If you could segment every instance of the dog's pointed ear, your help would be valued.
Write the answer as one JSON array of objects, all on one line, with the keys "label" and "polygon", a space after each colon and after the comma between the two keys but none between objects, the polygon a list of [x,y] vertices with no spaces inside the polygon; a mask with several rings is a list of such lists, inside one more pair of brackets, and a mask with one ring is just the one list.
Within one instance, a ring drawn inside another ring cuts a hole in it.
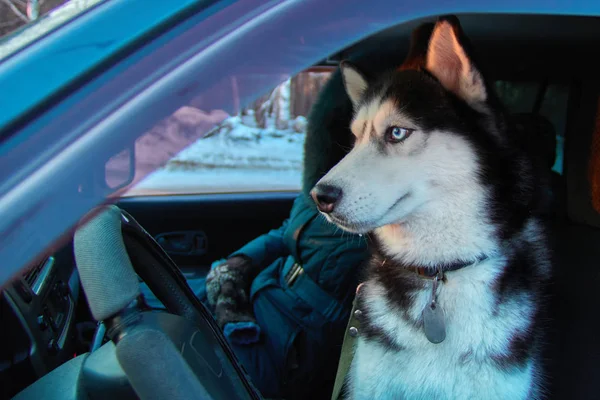
[{"label": "dog's pointed ear", "polygon": [[423,23],[412,31],[409,51],[403,63],[398,70],[419,69],[426,67],[426,57],[428,46],[435,24],[433,23]]},{"label": "dog's pointed ear", "polygon": [[345,88],[347,93],[355,108],[357,106],[368,87],[368,83],[364,75],[353,65],[349,62],[344,60],[340,64],[340,68]]},{"label": "dog's pointed ear", "polygon": [[427,70],[438,79],[445,88],[453,92],[468,103],[479,103],[487,101],[487,91],[483,77],[470,58],[465,48],[467,43],[458,19],[454,17],[444,17],[437,22],[433,30],[428,47],[426,65]]}]

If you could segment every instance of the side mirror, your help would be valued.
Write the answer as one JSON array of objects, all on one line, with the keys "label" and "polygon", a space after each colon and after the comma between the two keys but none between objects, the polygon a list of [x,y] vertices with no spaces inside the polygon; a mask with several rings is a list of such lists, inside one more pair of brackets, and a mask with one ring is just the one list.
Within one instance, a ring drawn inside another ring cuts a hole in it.
[{"label": "side mirror", "polygon": [[135,175],[135,145],[132,144],[110,158],[105,163],[103,176],[102,179],[104,188],[113,191],[126,187],[133,182]]}]

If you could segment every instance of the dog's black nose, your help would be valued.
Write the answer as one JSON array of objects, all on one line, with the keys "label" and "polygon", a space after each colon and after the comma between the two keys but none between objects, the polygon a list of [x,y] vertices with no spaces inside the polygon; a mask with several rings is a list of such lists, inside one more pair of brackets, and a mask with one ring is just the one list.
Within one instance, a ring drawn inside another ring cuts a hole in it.
[{"label": "dog's black nose", "polygon": [[319,184],[311,191],[311,195],[317,206],[320,211],[324,213],[331,213],[339,202],[341,200],[343,192],[340,188],[335,186],[324,184]]}]

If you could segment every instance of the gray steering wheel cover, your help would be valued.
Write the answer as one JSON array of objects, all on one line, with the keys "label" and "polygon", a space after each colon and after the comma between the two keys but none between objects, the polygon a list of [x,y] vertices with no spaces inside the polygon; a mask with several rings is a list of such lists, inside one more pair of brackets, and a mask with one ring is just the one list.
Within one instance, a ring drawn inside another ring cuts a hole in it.
[{"label": "gray steering wheel cover", "polygon": [[87,297],[90,309],[94,318],[99,321],[104,320],[120,311],[139,296],[140,291],[138,279],[127,253],[123,239],[121,228],[121,222],[122,214],[117,206],[104,206],[95,217],[80,227],[74,235],[74,250],[77,267],[79,271],[82,286]]}]

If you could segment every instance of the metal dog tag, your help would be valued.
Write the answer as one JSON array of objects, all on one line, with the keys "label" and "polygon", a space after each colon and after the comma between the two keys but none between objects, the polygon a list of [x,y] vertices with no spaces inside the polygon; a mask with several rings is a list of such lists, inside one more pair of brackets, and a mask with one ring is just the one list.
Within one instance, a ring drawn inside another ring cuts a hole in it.
[{"label": "metal dog tag", "polygon": [[431,343],[438,344],[445,340],[446,335],[445,318],[443,309],[437,302],[437,287],[439,282],[442,281],[444,276],[441,270],[439,272],[433,280],[432,290],[430,302],[425,308],[422,315],[423,316],[424,332],[427,338]]},{"label": "metal dog tag", "polygon": [[431,303],[423,310],[423,317],[424,331],[425,335],[430,342],[436,344],[440,343],[445,340],[446,335],[446,331],[444,313],[442,307],[435,303]]}]

